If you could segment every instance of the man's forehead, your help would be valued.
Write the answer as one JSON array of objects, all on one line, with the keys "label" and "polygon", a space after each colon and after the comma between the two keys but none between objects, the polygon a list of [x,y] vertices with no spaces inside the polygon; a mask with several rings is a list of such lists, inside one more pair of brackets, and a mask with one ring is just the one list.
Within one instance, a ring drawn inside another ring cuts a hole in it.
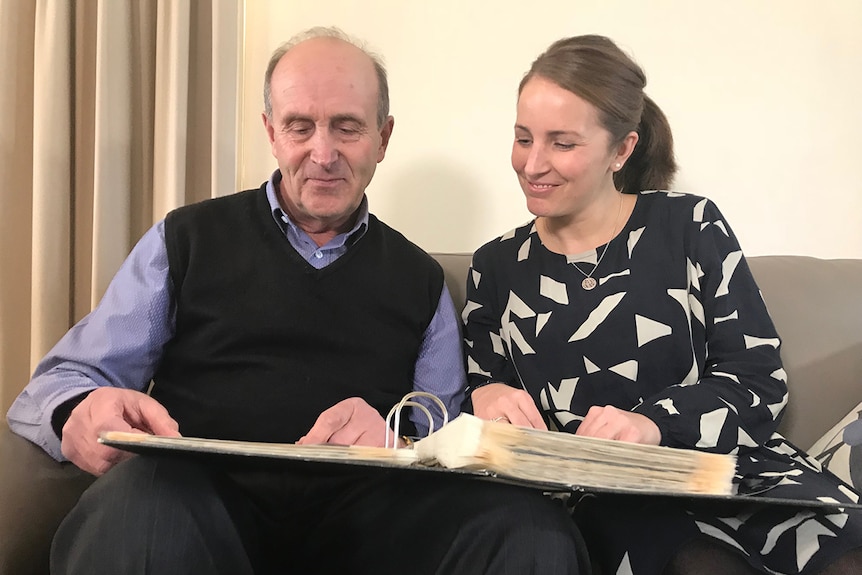
[{"label": "man's forehead", "polygon": [[373,62],[369,56],[353,45],[340,40],[329,38],[315,38],[301,43],[288,51],[276,67],[271,81],[273,102],[281,107],[296,108],[330,105],[339,108],[354,108],[341,110],[337,113],[358,112],[376,107],[378,84]]},{"label": "man's forehead", "polygon": [[296,45],[285,54],[274,70],[274,74],[290,76],[297,74],[317,76],[328,73],[336,73],[363,79],[367,81],[374,80],[376,76],[372,59],[358,47],[339,39],[322,37],[307,40]]}]

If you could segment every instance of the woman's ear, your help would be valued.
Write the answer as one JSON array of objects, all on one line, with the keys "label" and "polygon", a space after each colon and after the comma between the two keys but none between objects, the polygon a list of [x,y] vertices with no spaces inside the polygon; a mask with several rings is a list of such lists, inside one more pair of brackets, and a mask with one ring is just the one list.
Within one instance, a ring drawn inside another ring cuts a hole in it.
[{"label": "woman's ear", "polygon": [[[639,138],[637,132],[631,130],[623,139],[616,148],[614,156],[611,163],[617,171],[623,166],[634,150]],[[620,167],[616,167],[618,163]]]}]

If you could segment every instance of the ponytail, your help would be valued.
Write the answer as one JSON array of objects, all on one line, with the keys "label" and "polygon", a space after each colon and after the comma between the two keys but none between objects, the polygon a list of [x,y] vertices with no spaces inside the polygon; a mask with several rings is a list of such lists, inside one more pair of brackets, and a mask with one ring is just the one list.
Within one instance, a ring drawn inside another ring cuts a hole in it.
[{"label": "ponytail", "polygon": [[670,189],[677,168],[674,156],[672,132],[666,116],[650,97],[644,94],[643,109],[637,131],[639,138],[634,150],[621,170],[614,174],[614,184],[622,193],[637,193],[643,190]]}]

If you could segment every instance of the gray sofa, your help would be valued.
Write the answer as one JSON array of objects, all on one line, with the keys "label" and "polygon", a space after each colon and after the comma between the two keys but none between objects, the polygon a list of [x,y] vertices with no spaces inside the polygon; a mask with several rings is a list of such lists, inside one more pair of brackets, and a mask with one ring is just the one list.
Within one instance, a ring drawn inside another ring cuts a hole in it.
[{"label": "gray sofa", "polygon": [[[782,353],[791,394],[790,404],[779,429],[799,446],[807,449],[862,399],[862,260],[824,260],[800,256],[762,256],[748,259],[783,342]],[[0,575],[43,575],[47,573],[47,559],[51,536],[58,523],[91,479],[72,466],[57,464],[35,446],[11,433],[4,421],[0,421]],[[463,304],[466,274],[470,259],[469,254],[434,254],[444,267],[447,281],[457,305]]]}]

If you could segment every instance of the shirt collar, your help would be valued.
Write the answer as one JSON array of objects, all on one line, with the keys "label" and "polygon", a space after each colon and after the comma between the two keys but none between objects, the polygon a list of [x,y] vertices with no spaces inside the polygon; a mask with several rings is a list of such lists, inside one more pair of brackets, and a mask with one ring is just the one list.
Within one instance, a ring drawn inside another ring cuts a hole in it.
[{"label": "shirt collar", "polygon": [[[275,170],[269,179],[266,186],[266,194],[274,219],[285,234],[290,229],[295,234],[302,237],[308,237],[306,233],[294,223],[292,219],[280,208],[277,191],[282,177],[279,169]],[[370,214],[367,195],[363,195],[362,201],[358,209],[358,216],[354,225],[351,230],[338,235],[330,241],[328,245],[338,244],[343,245],[351,245],[360,239],[366,232]]]}]

